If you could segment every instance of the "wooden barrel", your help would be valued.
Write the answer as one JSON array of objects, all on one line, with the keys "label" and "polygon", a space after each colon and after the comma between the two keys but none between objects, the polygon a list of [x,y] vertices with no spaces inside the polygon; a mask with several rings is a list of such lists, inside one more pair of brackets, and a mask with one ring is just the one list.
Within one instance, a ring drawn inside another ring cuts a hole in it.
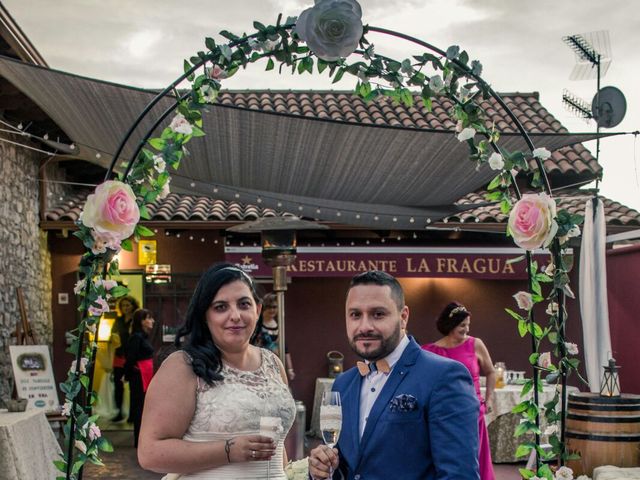
[{"label": "wooden barrel", "polygon": [[566,424],[566,440],[568,452],[580,454],[580,459],[567,461],[567,465],[574,470],[574,476],[583,475],[592,476],[594,468],[603,465],[612,465],[620,467],[640,467],[640,395],[624,394],[618,397],[605,397],[592,393],[569,393]]}]

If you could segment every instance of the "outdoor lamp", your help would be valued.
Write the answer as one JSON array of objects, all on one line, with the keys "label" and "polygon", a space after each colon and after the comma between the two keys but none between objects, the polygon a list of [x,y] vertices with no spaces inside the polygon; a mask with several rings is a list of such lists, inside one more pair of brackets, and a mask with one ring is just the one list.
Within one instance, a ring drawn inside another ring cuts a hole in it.
[{"label": "outdoor lamp", "polygon": [[98,329],[97,340],[99,342],[106,342],[110,341],[112,328],[115,318],[106,318],[103,316],[100,320]]},{"label": "outdoor lamp", "polygon": [[616,365],[615,360],[616,359],[610,358],[608,365],[605,365],[600,390],[600,396],[617,397],[621,395],[618,371],[621,367]]},{"label": "outdoor lamp", "polygon": [[344,356],[341,352],[337,351],[329,351],[327,354],[328,364],[329,368],[328,373],[329,378],[335,378],[339,374],[343,372],[343,366]]},{"label": "outdoor lamp", "polygon": [[287,281],[286,274],[288,266],[292,265],[296,257],[297,240],[296,235],[296,230],[309,230],[328,229],[327,225],[321,225],[314,222],[306,221],[294,216],[282,216],[278,217],[263,217],[255,221],[237,225],[227,230],[231,232],[242,233],[261,233],[262,256],[266,264],[272,267],[273,275],[273,289],[277,296],[278,318],[278,326],[279,330],[278,341],[279,357],[285,366],[285,324],[284,293],[287,289]]}]

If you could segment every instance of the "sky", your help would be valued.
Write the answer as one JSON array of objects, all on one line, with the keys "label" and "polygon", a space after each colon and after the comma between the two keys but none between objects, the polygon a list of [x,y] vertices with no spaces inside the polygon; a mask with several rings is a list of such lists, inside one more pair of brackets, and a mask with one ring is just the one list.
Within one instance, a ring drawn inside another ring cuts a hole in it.
[{"label": "sky", "polygon": [[[595,132],[596,124],[576,117],[562,106],[562,93],[565,89],[590,103],[597,89],[596,79],[573,81],[568,78],[575,63],[574,52],[561,40],[564,36],[605,30],[609,31],[612,61],[600,85],[618,87],[626,96],[627,112],[622,122],[610,131],[640,131],[640,92],[637,79],[640,75],[640,16],[637,2],[626,0],[361,0],[364,23],[409,34],[443,49],[457,44],[484,65],[483,77],[497,92],[539,92],[541,103],[571,132]],[[254,32],[253,21],[274,25],[278,15],[295,16],[313,4],[310,0],[1,0],[28,37],[52,68],[103,80],[148,88],[165,86],[181,74],[183,59],[204,48],[204,37],[210,36],[221,42],[220,30],[228,30],[237,34]],[[601,140],[600,159],[605,176],[600,185],[600,194],[640,211],[640,141],[633,135]],[[355,85],[355,77],[347,76],[339,83],[332,85],[326,76],[278,74],[264,71],[262,64],[252,66],[222,83],[225,89],[324,89],[351,90]],[[376,52],[400,60],[422,52],[417,45],[378,34],[370,34],[368,40],[376,46]],[[585,144],[595,156],[595,141]]]}]

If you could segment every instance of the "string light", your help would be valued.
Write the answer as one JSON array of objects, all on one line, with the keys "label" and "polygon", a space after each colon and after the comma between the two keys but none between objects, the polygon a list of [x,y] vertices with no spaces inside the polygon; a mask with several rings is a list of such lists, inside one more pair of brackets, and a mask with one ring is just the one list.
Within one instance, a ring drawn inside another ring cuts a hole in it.
[{"label": "string light", "polygon": [[189,240],[191,240],[192,241],[194,237],[191,235],[189,236]]},{"label": "string light", "polygon": [[205,238],[203,237],[199,240],[201,240],[201,242],[205,242]]},{"label": "string light", "polygon": [[176,233],[176,238],[180,238],[181,236],[181,235],[179,232],[177,235]]},{"label": "string light", "polygon": [[215,239],[214,242],[214,244],[218,244],[218,239]]}]

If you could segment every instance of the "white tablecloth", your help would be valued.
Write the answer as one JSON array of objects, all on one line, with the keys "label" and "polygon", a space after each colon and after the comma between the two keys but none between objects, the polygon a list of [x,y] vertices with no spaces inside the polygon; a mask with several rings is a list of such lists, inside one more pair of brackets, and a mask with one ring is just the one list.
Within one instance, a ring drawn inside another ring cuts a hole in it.
[{"label": "white tablecloth", "polygon": [[52,462],[60,457],[61,450],[43,411],[37,410],[14,413],[0,412],[0,476],[3,480],[54,479],[59,473]]},{"label": "white tablecloth", "polygon": [[[493,396],[490,400],[491,411],[485,415],[485,420],[488,426],[500,416],[511,413],[512,409],[524,400],[520,395],[522,389],[522,385],[506,385],[505,387],[495,390]],[[543,392],[539,392],[539,405],[543,405],[553,398],[555,391],[555,386],[543,386]],[[484,398],[486,388],[482,387],[481,392]],[[531,398],[532,393],[528,393],[527,398]]]}]

